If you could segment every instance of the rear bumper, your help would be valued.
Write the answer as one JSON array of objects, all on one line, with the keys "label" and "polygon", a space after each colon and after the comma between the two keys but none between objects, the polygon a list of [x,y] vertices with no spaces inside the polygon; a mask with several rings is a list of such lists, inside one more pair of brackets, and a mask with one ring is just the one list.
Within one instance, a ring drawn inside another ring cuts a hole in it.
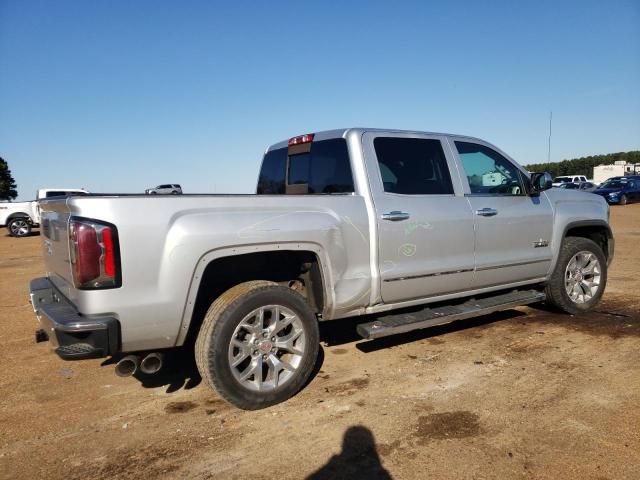
[{"label": "rear bumper", "polygon": [[40,324],[40,329],[36,334],[37,341],[48,340],[53,344],[56,353],[64,360],[76,360],[92,358],[99,358],[113,355],[119,351],[119,321],[113,317],[86,318],[81,315],[73,305],[61,296],[47,277],[33,279],[30,283],[30,299],[35,313]]}]

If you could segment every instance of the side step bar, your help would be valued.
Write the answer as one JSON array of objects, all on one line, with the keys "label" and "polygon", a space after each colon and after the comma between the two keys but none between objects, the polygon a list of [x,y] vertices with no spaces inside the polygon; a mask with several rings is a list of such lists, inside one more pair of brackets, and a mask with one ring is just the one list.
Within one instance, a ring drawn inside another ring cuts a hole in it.
[{"label": "side step bar", "polygon": [[385,315],[372,322],[357,325],[357,333],[365,339],[373,339],[449,323],[455,321],[479,316],[528,304],[540,302],[545,299],[545,294],[537,290],[516,290],[506,293],[477,299],[473,298],[458,304],[426,308],[416,312]]}]

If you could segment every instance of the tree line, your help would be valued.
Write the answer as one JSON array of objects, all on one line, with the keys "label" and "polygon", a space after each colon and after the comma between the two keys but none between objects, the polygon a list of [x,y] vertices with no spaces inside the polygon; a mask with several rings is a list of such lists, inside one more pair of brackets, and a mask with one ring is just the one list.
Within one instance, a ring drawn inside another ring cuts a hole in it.
[{"label": "tree line", "polygon": [[524,166],[528,171],[535,172],[542,172],[547,171],[554,177],[562,175],[583,175],[589,178],[593,178],[593,167],[600,165],[611,165],[618,161],[625,161],[628,163],[640,163],[640,151],[630,151],[628,152],[622,152],[582,157],[573,159],[569,159],[557,162],[533,164]]}]

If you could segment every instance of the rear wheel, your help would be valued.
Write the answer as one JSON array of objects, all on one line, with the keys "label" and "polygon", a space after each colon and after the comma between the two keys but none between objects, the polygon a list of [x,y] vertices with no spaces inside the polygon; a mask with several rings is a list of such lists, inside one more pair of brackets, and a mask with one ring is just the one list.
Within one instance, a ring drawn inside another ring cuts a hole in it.
[{"label": "rear wheel", "polygon": [[563,243],[555,269],[545,290],[547,297],[547,302],[568,313],[576,314],[590,310],[598,303],[603,294],[606,285],[607,275],[607,263],[601,248],[594,241],[581,237],[567,237]]},{"label": "rear wheel", "polygon": [[267,407],[286,400],[296,393],[307,381],[313,369],[317,357],[319,340],[318,324],[313,312],[303,297],[289,288],[265,281],[251,281],[233,287],[213,302],[205,317],[195,345],[196,364],[203,380],[226,400],[242,409],[253,410]]},{"label": "rear wheel", "polygon": [[8,222],[7,227],[10,235],[16,237],[23,237],[29,235],[31,232],[31,225],[28,219],[20,217],[12,219]]}]

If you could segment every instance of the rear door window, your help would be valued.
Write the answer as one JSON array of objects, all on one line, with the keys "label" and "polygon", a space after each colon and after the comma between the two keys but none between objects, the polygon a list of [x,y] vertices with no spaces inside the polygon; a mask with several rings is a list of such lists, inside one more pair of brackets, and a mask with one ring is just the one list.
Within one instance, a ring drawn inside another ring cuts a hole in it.
[{"label": "rear door window", "polygon": [[376,137],[373,143],[385,192],[408,195],[425,195],[454,194],[449,170],[440,140],[430,139],[391,137]]}]

